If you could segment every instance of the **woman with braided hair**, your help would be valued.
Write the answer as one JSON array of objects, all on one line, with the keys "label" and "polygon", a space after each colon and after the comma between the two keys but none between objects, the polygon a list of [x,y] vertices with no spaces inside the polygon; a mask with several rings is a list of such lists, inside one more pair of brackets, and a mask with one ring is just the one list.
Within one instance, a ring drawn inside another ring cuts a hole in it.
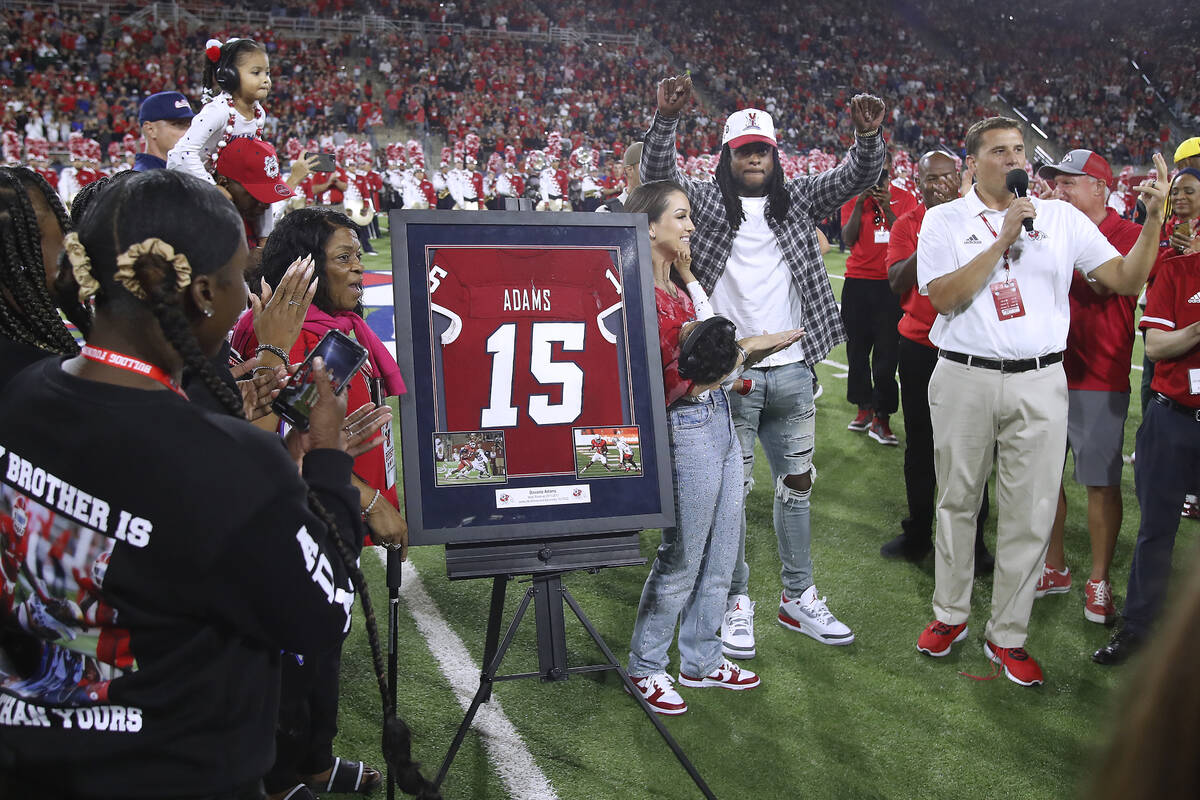
[{"label": "woman with braided hair", "polygon": [[71,226],[58,196],[41,175],[23,166],[0,166],[0,385],[23,367],[50,354],[72,355],[78,352],[78,346],[59,315],[52,297],[63,236]]},{"label": "woman with braided hair", "polygon": [[[0,797],[261,799],[261,777],[272,763],[281,650],[318,654],[338,647],[348,627],[353,595],[366,587],[355,563],[364,536],[344,431],[345,399],[333,394],[322,363],[314,370],[322,402],[314,406],[302,478],[277,438],[244,423],[241,398],[216,377],[209,362],[246,302],[244,272],[248,255],[237,212],[217,190],[183,173],[154,170],[110,187],[97,196],[64,246],[82,300],[94,297],[95,315],[86,347],[74,358],[42,360],[14,377],[0,394],[0,527],[3,531],[0,678]],[[407,731],[393,715],[385,710],[384,753],[414,794],[423,785],[407,754]],[[227,414],[213,414],[190,403],[177,384],[186,364],[220,398]],[[369,637],[378,651],[369,599],[363,597]]]}]

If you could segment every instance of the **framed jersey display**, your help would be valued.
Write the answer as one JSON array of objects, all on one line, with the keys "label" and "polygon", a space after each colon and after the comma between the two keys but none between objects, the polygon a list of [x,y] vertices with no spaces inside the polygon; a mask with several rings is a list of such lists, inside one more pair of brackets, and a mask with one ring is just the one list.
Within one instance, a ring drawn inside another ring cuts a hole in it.
[{"label": "framed jersey display", "polygon": [[412,545],[464,543],[657,528],[674,524],[670,463],[646,221],[643,216],[501,212],[394,211],[390,213],[398,359],[410,389],[400,400],[406,513]]}]

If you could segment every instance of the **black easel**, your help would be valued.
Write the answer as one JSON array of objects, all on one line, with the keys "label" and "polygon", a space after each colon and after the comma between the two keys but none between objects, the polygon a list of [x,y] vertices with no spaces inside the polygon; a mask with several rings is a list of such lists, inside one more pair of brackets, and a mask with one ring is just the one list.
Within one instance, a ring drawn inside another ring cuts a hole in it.
[{"label": "black easel", "polygon": [[[397,702],[398,636],[399,608],[399,595],[402,579],[402,563],[399,549],[387,548],[386,573],[389,600],[388,639],[388,685],[393,695],[393,702]],[[389,764],[387,774],[387,800],[395,800],[395,779]]]},{"label": "black easel", "polygon": [[[534,543],[535,549],[524,549],[545,567],[554,559],[556,546],[566,545],[565,561],[574,562],[566,569],[531,572],[531,582],[502,640],[500,634],[507,583],[520,573],[493,574],[493,585],[480,684],[434,781],[434,786],[441,786],[481,704],[489,700],[494,682],[537,677],[545,682],[566,680],[572,674],[612,670],[619,675],[627,691],[637,702],[705,797],[711,800],[717,800],[696,769],[633,683],[610,649],[582,611],[574,597],[562,584],[562,576],[571,571],[618,565],[613,563],[584,566],[579,563],[579,549],[574,540]],[[532,601],[534,607],[539,671],[498,676],[499,668]],[[605,663],[574,667],[567,666],[563,603],[567,604],[606,658]],[[636,547],[636,533],[619,535],[623,540],[601,538],[600,549],[629,544],[630,535]],[[454,576],[452,545],[447,547],[448,571]],[[592,555],[597,555],[593,539],[586,544]],[[527,566],[531,559],[517,558]]]}]

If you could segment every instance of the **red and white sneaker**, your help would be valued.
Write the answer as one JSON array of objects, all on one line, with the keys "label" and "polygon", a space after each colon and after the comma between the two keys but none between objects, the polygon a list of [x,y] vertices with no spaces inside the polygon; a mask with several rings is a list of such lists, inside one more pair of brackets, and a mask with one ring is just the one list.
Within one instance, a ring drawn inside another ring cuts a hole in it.
[{"label": "red and white sneaker", "polygon": [[1044,564],[1042,574],[1035,591],[1035,598],[1041,598],[1050,594],[1068,593],[1072,584],[1072,580],[1069,567],[1064,567],[1062,571],[1055,570]]},{"label": "red and white sneaker", "polygon": [[889,422],[889,418],[876,415],[868,428],[868,436],[881,444],[889,446],[899,446],[899,441],[890,428]]},{"label": "red and white sneaker", "polygon": [[847,429],[851,431],[859,432],[863,432],[867,431],[871,424],[874,416],[872,408],[860,409],[855,418],[848,424]]},{"label": "red and white sneaker", "polygon": [[1117,613],[1112,598],[1111,584],[1106,580],[1088,580],[1085,584],[1085,597],[1084,614],[1086,619],[1093,622],[1106,625],[1111,623],[1116,619]]},{"label": "red and white sneaker", "polygon": [[666,672],[662,672],[643,677],[629,676],[642,696],[656,713],[664,715],[679,715],[687,712],[687,706],[683,699],[674,688],[672,679]]},{"label": "red and white sneaker", "polygon": [[734,690],[745,690],[757,687],[760,683],[759,677],[754,673],[724,658],[721,664],[718,668],[708,675],[700,678],[689,676],[681,671],[679,675],[679,683],[685,686],[697,688],[710,687],[716,687]]},{"label": "red and white sneaker", "polygon": [[1200,520],[1200,502],[1196,495],[1189,494],[1185,496],[1185,501],[1181,513],[1181,517],[1196,520]]},{"label": "red and white sneaker", "polygon": [[967,624],[952,625],[935,620],[918,636],[917,651],[933,657],[942,657],[949,654],[952,644],[963,641],[968,636],[968,628]]},{"label": "red and white sneaker", "polygon": [[1023,647],[1007,648],[1001,648],[985,640],[984,651],[989,660],[1001,667],[1007,678],[1015,683],[1025,686],[1041,685],[1044,681],[1042,670],[1035,660],[1027,652]]}]

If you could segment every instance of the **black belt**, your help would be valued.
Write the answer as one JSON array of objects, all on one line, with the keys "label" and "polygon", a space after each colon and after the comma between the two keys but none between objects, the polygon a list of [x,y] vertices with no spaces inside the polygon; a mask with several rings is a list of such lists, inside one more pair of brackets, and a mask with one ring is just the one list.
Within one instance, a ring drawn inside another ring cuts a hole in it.
[{"label": "black belt", "polygon": [[1063,352],[1054,353],[1034,358],[1018,359],[994,359],[969,355],[953,351],[939,349],[938,353],[940,357],[969,366],[1001,371],[1005,373],[1018,373],[1040,368],[1061,362],[1063,358]]},{"label": "black belt", "polygon": [[1158,392],[1154,392],[1152,398],[1156,402],[1195,421],[1200,422],[1200,408],[1195,408],[1183,405]]}]

